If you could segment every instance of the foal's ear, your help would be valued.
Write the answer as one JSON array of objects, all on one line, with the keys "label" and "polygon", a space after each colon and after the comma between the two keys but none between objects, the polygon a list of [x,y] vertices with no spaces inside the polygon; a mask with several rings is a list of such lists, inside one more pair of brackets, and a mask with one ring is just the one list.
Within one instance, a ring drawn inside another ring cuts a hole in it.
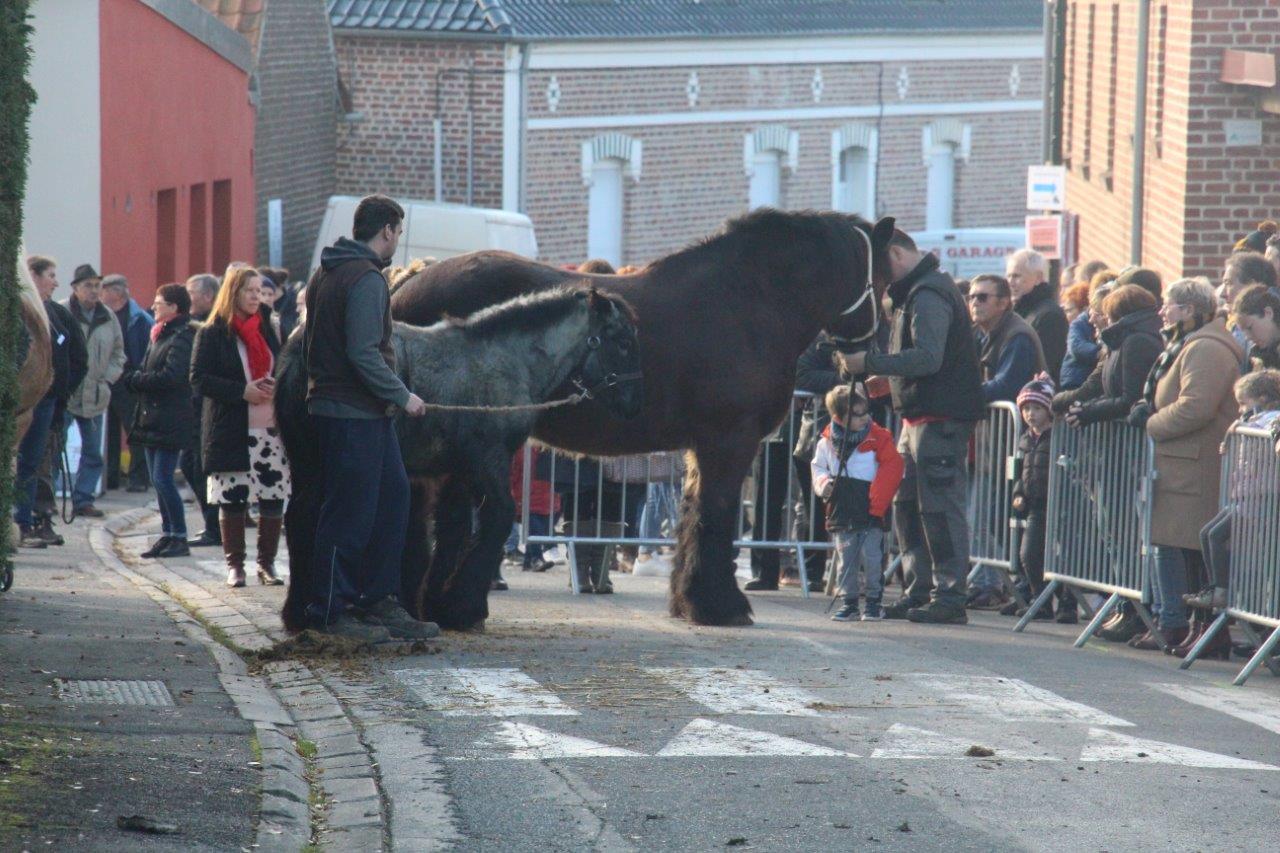
[{"label": "foal's ear", "polygon": [[896,223],[896,219],[890,216],[886,216],[877,221],[872,230],[871,237],[873,246],[879,249],[887,246],[894,233]]},{"label": "foal's ear", "polygon": [[587,298],[589,309],[597,313],[604,315],[608,315],[613,307],[612,303],[606,298],[602,296],[596,288],[592,286],[585,291],[579,294],[580,298]]}]

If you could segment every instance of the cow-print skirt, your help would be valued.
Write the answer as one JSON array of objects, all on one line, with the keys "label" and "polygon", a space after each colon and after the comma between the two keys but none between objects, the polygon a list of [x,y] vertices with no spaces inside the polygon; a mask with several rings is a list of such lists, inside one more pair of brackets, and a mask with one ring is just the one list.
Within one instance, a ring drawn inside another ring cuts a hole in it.
[{"label": "cow-print skirt", "polygon": [[271,428],[250,428],[248,438],[250,461],[250,470],[239,472],[211,472],[207,474],[207,501],[216,505],[241,504],[266,500],[288,500],[291,489],[291,480],[282,442],[278,430]]}]

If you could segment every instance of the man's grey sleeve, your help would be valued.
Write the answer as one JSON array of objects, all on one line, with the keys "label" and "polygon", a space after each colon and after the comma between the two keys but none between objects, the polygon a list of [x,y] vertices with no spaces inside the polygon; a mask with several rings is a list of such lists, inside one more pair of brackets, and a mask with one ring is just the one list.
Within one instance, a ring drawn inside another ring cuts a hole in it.
[{"label": "man's grey sleeve", "polygon": [[913,310],[910,327],[913,347],[896,354],[874,353],[868,355],[866,368],[869,373],[888,376],[921,377],[935,374],[942,366],[947,336],[951,320],[949,305],[942,297],[928,290],[923,290],[915,296],[912,304]]},{"label": "man's grey sleeve", "polygon": [[348,293],[345,323],[346,355],[363,384],[374,396],[403,408],[407,404],[410,391],[386,363],[379,349],[384,327],[384,319],[389,296],[385,280],[380,273],[369,272],[356,281]]}]

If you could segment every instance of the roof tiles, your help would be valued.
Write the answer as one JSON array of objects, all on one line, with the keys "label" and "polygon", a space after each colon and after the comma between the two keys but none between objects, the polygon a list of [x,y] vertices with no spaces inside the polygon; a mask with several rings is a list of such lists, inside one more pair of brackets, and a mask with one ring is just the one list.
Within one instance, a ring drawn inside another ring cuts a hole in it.
[{"label": "roof tiles", "polygon": [[199,5],[218,17],[227,26],[244,36],[256,52],[267,0],[193,0]]}]

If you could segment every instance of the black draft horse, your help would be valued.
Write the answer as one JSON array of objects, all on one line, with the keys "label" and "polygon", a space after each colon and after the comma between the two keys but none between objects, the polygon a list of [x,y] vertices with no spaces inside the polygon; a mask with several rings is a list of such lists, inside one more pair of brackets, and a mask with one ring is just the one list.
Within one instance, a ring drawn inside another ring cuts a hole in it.
[{"label": "black draft horse", "polygon": [[[593,455],[617,455],[686,449],[690,451],[671,586],[670,613],[706,625],[750,625],[751,606],[735,582],[732,544],[741,485],[762,439],[780,423],[791,406],[797,358],[823,328],[848,347],[873,336],[880,316],[879,298],[889,283],[887,251],[895,220],[886,217],[874,225],[856,216],[830,212],[788,212],[764,208],[728,222],[722,231],[629,276],[587,276],[627,300],[638,316],[644,403],[639,418],[623,422],[598,405],[548,412],[538,419],[532,435],[557,448]],[[440,261],[402,283],[391,298],[394,317],[422,325],[449,316],[463,316],[516,295],[555,287],[584,276],[493,250]]]},{"label": "black draft horse", "polygon": [[[487,594],[514,519],[509,477],[513,453],[526,441],[537,413],[528,407],[563,397],[562,386],[591,392],[607,413],[624,420],[641,411],[640,361],[634,315],[623,299],[591,288],[567,286],[514,299],[476,313],[464,321],[447,320],[424,329],[396,322],[392,336],[398,373],[408,388],[431,405],[483,407],[490,411],[431,409],[423,418],[398,417],[396,428],[413,497],[401,573],[400,599],[407,608],[451,630],[479,627],[488,615]],[[306,404],[307,376],[302,336],[295,334],[281,355],[275,399],[276,415],[293,474],[293,492],[286,515],[291,580],[282,615],[287,630],[305,628],[305,611],[317,573],[313,546],[323,490],[324,462]],[[435,494],[448,495],[436,524],[434,550],[430,538]],[[473,511],[480,525],[473,536],[470,530]]]}]

